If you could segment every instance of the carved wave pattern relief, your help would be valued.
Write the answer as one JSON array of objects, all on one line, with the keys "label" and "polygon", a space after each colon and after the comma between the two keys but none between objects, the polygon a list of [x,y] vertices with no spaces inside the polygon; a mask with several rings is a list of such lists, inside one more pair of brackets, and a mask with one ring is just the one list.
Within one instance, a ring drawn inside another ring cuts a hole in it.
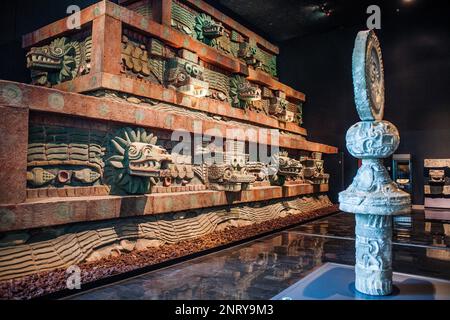
[{"label": "carved wave pattern relief", "polygon": [[[222,230],[228,226],[241,226],[263,222],[293,214],[300,214],[331,206],[332,204],[326,195],[320,196],[304,197],[280,201],[272,201],[263,205],[259,203],[234,206],[230,208],[215,208],[138,218],[125,219],[50,229],[39,235],[30,235],[18,234],[17,237],[27,237],[29,243],[20,245],[8,245],[1,243],[4,247],[0,249],[0,280],[10,279],[57,268],[65,267],[85,261],[91,261],[130,250],[129,245],[136,246],[154,247],[167,243],[173,243],[202,236],[217,230]],[[53,239],[42,241],[37,240],[33,243],[33,236],[37,239],[46,237]]]}]

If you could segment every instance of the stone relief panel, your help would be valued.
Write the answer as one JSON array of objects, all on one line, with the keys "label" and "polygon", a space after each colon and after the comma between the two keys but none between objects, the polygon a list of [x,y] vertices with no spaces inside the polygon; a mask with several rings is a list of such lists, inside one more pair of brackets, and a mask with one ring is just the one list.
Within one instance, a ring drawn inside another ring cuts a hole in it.
[{"label": "stone relief panel", "polygon": [[359,245],[356,248],[356,260],[355,269],[358,276],[356,279],[356,287],[363,292],[374,295],[382,295],[392,287],[392,261],[391,257],[392,251],[392,216],[356,214],[356,236]]},{"label": "stone relief panel", "polygon": [[229,28],[205,13],[198,12],[190,7],[178,1],[172,1],[172,27],[224,53],[240,59],[249,66],[263,71],[274,77],[277,77],[277,67],[276,56],[259,47],[252,39],[248,39],[235,30]]},{"label": "stone relief panel", "polygon": [[106,180],[111,186],[111,192],[114,194],[142,194],[154,192],[193,191],[192,186],[197,186],[195,190],[204,190],[204,178],[200,172],[192,166],[190,157],[186,157],[168,152],[167,149],[157,144],[157,136],[152,134],[141,128],[136,129],[126,128],[122,128],[115,133],[109,140],[105,171]]},{"label": "stone relief panel", "polygon": [[142,35],[134,31],[125,28],[123,31],[122,42],[122,51],[121,55],[122,73],[134,77],[158,84],[165,84],[164,78],[167,67],[167,60],[177,56],[177,51],[165,45],[159,40]]},{"label": "stone relief panel", "polygon": [[303,177],[306,182],[313,184],[328,184],[329,180],[330,174],[324,172],[324,161],[322,158],[322,153],[318,152],[313,152],[310,157],[300,157],[300,161],[302,165],[303,169]]},{"label": "stone relief panel", "polygon": [[355,41],[355,45],[353,53],[352,66],[353,83],[354,87],[356,109],[362,121],[367,121],[382,120],[384,112],[385,91],[384,86],[384,70],[381,49],[378,39],[374,32],[361,33]]},{"label": "stone relief panel", "polygon": [[[207,189],[231,192],[239,192],[251,189],[256,181],[280,186],[289,183],[327,184],[329,175],[324,173],[323,164],[320,153],[305,154],[299,157],[291,156],[285,150],[273,156],[277,162],[267,163],[249,160],[249,154],[245,153],[245,143],[233,141],[214,151],[215,157],[211,159],[206,154],[212,151],[204,148],[195,151],[194,155],[202,154],[201,160],[194,163],[192,156],[184,156],[171,151],[178,142],[170,140],[170,133],[157,130],[115,126],[95,129],[71,127],[60,125],[43,125],[31,123],[29,133],[27,183],[27,193],[30,198],[45,197],[100,195],[113,194],[120,195],[191,191],[198,191]],[[156,103],[150,106],[158,109],[165,110],[164,106]],[[236,147],[242,143],[244,149]],[[160,134],[163,139],[157,139]]]},{"label": "stone relief panel", "polygon": [[[272,201],[264,203],[253,203],[228,207],[210,208],[193,211],[108,221],[69,225],[49,228],[35,232],[24,231],[6,235],[0,238],[0,280],[6,280],[57,268],[66,268],[71,265],[86,262],[90,262],[113,256],[117,256],[127,252],[145,250],[152,247],[156,247],[198,237],[233,226],[237,227],[260,223],[274,219],[307,212],[333,206],[327,196],[312,196],[285,200]],[[26,260],[17,260],[23,256],[34,257]]]},{"label": "stone relief panel", "polygon": [[209,83],[204,80],[204,68],[198,64],[198,59],[196,55],[192,54],[193,58],[191,61],[177,57],[168,60],[166,66],[166,72],[165,81],[169,88],[173,88],[178,91],[184,94],[196,97],[204,97],[209,95]]},{"label": "stone relief panel", "polygon": [[272,184],[279,185],[283,185],[287,182],[291,182],[295,181],[300,182],[304,182],[304,168],[300,160],[297,160],[290,157],[287,151],[283,151],[279,153],[277,158],[279,167],[275,175],[270,175],[270,179]]},{"label": "stone relief panel", "polygon": [[[206,97],[230,103],[231,106],[263,113],[271,116],[281,121],[302,124],[302,107],[287,100],[284,92],[272,90],[262,85],[249,82],[243,75],[233,74],[216,66],[200,60],[197,54],[185,49],[175,49],[154,38],[149,37],[129,28],[123,28],[121,56],[122,74],[131,77],[172,88],[183,94],[199,98]],[[86,30],[74,36],[58,38],[44,46],[32,48],[27,55],[27,65],[31,72],[32,83],[37,85],[52,86],[71,80],[79,76],[89,73],[90,66],[92,39]],[[201,31],[204,37],[211,40],[210,44],[216,43],[219,39],[228,38],[224,35],[218,36],[224,29],[220,24],[216,24],[204,14],[196,21],[202,21]],[[243,44],[242,36],[234,32],[232,38],[240,42],[240,53],[247,61],[252,60],[254,65],[261,65],[256,58],[259,51]]]},{"label": "stone relief panel", "polygon": [[187,95],[197,97],[206,97],[230,103],[233,107],[251,110],[269,115],[285,122],[302,123],[302,106],[294,104],[287,100],[284,92],[271,90],[266,87],[249,82],[243,75],[234,75],[216,66],[200,60],[197,54],[185,49],[177,50],[166,45],[157,39],[149,38],[131,30],[125,29],[122,41],[122,63],[123,73],[133,77],[164,85]]}]

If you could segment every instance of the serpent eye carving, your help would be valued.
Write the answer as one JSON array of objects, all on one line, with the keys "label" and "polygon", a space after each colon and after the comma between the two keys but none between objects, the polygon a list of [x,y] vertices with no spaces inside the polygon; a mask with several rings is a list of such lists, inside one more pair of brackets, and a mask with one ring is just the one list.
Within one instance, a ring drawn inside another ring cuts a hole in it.
[{"label": "serpent eye carving", "polygon": [[199,76],[200,72],[200,71],[197,66],[193,66],[192,69],[192,75],[195,77]]},{"label": "serpent eye carving", "polygon": [[187,63],[185,65],[185,69],[188,74],[190,75],[192,72],[192,68],[193,68],[191,64]]}]

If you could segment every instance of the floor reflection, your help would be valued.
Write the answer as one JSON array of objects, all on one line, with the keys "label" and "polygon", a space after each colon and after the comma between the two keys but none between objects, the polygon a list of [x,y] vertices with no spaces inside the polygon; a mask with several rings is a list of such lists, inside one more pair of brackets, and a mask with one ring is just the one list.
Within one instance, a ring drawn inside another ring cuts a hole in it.
[{"label": "floor reflection", "polygon": [[[333,262],[350,265],[354,265],[354,216],[349,214],[340,213],[330,217],[282,232],[242,245],[155,271],[118,283],[86,292],[71,298],[77,299],[269,299],[293,284],[326,262]],[[393,251],[393,267],[395,271],[445,279],[450,279],[449,239],[448,226],[444,221],[426,221],[419,212],[414,212],[410,219],[398,219],[395,224],[395,231]]]},{"label": "floor reflection", "polygon": [[[393,243],[406,244],[434,247],[446,249],[450,248],[450,214],[449,221],[441,220],[436,220],[426,219],[423,211],[414,210],[410,215],[403,215],[394,217],[394,224]],[[291,230],[304,233],[328,236],[332,236],[346,238],[354,238],[354,231],[355,219],[353,214],[339,213],[328,218],[323,219],[304,225],[297,227]]]}]

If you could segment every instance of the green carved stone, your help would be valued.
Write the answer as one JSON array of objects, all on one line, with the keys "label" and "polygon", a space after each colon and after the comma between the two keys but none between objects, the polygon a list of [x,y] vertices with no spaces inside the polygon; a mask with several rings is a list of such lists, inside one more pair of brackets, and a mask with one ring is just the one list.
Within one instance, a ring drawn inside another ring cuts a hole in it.
[{"label": "green carved stone", "polygon": [[77,76],[88,73],[90,69],[92,39],[89,35],[85,40],[80,41],[74,40],[64,37],[53,40],[50,44],[39,47],[33,47],[27,54],[27,66],[31,71],[32,83],[36,85],[51,86],[74,78]]},{"label": "green carved stone", "polygon": [[175,1],[172,1],[172,11],[171,9],[172,16],[171,23],[173,27],[186,34],[194,37],[194,30],[196,13],[186,8]]},{"label": "green carved stone", "polygon": [[239,44],[239,49],[236,56],[245,61],[246,64],[251,66],[256,69],[260,69],[274,77],[278,76],[277,75],[277,71],[276,56],[264,51],[260,48],[254,43],[243,42]]},{"label": "green carved stone", "polygon": [[208,97],[222,101],[226,101],[229,100],[229,91],[230,79],[226,74],[205,68],[204,71],[204,79],[209,85],[209,93]]},{"label": "green carved stone", "polygon": [[196,39],[204,43],[213,47],[216,47],[217,45],[216,39],[224,35],[225,30],[222,24],[212,19],[212,17],[204,13],[200,13],[202,14],[197,15],[195,19],[195,26],[194,28],[195,32],[194,34]]}]

